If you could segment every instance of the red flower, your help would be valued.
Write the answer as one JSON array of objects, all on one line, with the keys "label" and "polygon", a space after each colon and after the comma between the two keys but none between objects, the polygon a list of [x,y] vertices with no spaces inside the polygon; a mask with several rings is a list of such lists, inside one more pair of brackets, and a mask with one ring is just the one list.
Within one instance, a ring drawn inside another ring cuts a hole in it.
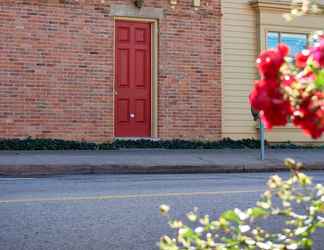
[{"label": "red flower", "polygon": [[316,92],[316,93],[307,97],[303,99],[300,105],[294,112],[293,121],[294,125],[299,127],[303,130],[306,135],[310,135],[314,139],[320,138],[324,130],[324,92]]},{"label": "red flower", "polygon": [[252,106],[254,110],[258,110],[259,111],[265,109],[269,109],[271,104],[271,100],[267,90],[269,88],[266,86],[266,82],[262,80],[258,81],[256,81],[255,86],[249,97],[251,105]]},{"label": "red flower", "polygon": [[310,51],[309,50],[305,50],[301,52],[296,55],[296,65],[298,68],[302,68],[306,67],[307,63],[307,61],[310,55]]},{"label": "red flower", "polygon": [[289,47],[287,45],[283,44],[279,44],[277,47],[278,51],[281,55],[283,57],[287,56],[289,53]]},{"label": "red flower", "polygon": [[281,91],[279,82],[270,78],[269,80],[261,80],[257,81],[253,90],[250,96],[250,102],[253,108],[254,109],[260,111],[261,118],[267,128],[271,128],[274,126],[281,126],[285,125],[288,121],[288,119],[292,112],[291,107],[289,101],[285,99]]},{"label": "red flower", "polygon": [[272,105],[272,109],[264,110],[261,113],[261,117],[262,121],[266,128],[270,129],[275,126],[283,126],[287,124],[290,116],[292,114],[291,107],[289,101],[282,99],[277,99],[273,101]]},{"label": "red flower", "polygon": [[289,50],[287,46],[285,45],[282,44],[278,45],[277,49],[268,50],[261,53],[257,60],[257,64],[261,77],[265,79],[275,79],[278,77],[279,71],[284,62],[284,58],[288,55]]},{"label": "red flower", "polygon": [[314,46],[311,51],[313,60],[318,64],[318,67],[324,67],[324,39],[322,38],[319,43]]}]

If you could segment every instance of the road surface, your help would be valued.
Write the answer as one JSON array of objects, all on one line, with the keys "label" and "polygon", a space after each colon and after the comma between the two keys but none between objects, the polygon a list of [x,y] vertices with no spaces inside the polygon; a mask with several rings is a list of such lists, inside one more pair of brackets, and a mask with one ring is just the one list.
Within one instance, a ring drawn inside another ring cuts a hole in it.
[{"label": "road surface", "polygon": [[[265,188],[264,184],[271,173],[248,173],[244,174],[203,174],[171,175],[81,175],[44,178],[0,178],[0,250],[44,250],[106,250],[151,250],[158,249],[156,245],[161,235],[170,232],[165,218],[159,215],[159,204],[168,204],[175,209],[170,212],[175,216],[181,216],[195,207],[199,207],[201,213],[206,213],[218,215],[224,210],[237,207],[246,208],[253,205]],[[310,172],[317,182],[324,183],[324,172]],[[318,239],[315,250],[324,250],[324,239]],[[279,173],[287,177],[288,173]],[[317,235],[324,235],[323,230]]]}]

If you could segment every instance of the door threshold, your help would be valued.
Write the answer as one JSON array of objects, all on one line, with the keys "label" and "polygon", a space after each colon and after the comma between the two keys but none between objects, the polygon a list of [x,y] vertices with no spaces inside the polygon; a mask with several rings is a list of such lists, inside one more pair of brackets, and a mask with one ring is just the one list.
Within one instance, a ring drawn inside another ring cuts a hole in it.
[{"label": "door threshold", "polygon": [[160,138],[148,137],[114,137],[113,141],[118,140],[126,140],[124,141],[129,140],[135,141],[142,140],[158,141],[160,141]]}]

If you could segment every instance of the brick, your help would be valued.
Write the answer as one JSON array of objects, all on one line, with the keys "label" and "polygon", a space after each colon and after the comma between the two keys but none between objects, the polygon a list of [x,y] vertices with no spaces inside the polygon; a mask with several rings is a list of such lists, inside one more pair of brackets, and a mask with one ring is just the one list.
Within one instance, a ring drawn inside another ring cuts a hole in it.
[{"label": "brick", "polygon": [[[29,136],[37,138],[53,138],[102,142],[112,140],[114,136],[113,127],[113,103],[114,59],[113,55],[114,19],[109,14],[111,5],[133,5],[131,0],[109,0],[104,4],[95,0],[78,3],[64,4],[57,0],[39,1],[17,1],[12,0],[0,2],[0,138],[21,138]],[[222,97],[221,80],[221,14],[219,0],[204,0],[201,7],[197,12],[191,7],[191,0],[180,1],[174,10],[167,1],[155,0],[145,0],[145,7],[163,8],[163,18],[159,19],[158,112],[158,137],[164,139],[176,138],[191,139],[220,139],[221,131],[221,101]]]}]

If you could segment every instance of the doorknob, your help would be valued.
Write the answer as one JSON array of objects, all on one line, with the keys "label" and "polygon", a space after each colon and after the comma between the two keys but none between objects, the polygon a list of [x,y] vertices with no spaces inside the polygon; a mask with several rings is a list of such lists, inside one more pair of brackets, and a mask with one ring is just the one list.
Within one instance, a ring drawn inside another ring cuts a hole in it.
[{"label": "doorknob", "polygon": [[132,112],[130,115],[130,118],[134,118],[135,116],[134,112],[133,114]]}]

